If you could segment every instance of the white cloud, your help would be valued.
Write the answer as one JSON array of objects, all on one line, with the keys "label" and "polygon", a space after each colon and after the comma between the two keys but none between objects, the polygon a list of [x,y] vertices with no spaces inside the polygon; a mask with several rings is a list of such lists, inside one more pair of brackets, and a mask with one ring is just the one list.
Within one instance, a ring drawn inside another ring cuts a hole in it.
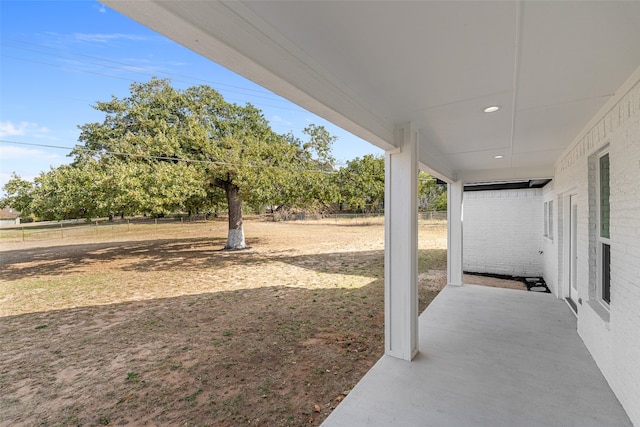
[{"label": "white cloud", "polygon": [[134,57],[127,57],[120,59],[121,62],[133,64],[136,63],[147,65],[152,63],[153,62],[146,58]]},{"label": "white cloud", "polygon": [[57,138],[50,136],[51,130],[45,126],[41,126],[36,123],[22,121],[18,123],[14,123],[10,121],[0,121],[0,137],[13,136],[28,136],[38,138],[56,139]]},{"label": "white cloud", "polygon": [[287,121],[281,117],[277,115],[274,115],[271,120],[272,122],[277,123],[282,123],[288,126],[294,125],[293,124],[293,123],[289,121]]},{"label": "white cloud", "polygon": [[175,67],[184,67],[192,64],[185,62],[152,60],[145,58],[128,57],[126,58],[119,59],[118,62],[130,65],[118,65],[118,70],[136,74],[147,74],[152,73],[157,76],[161,76],[165,74],[170,74]]},{"label": "white cloud", "polygon": [[3,144],[0,153],[0,159],[5,160],[35,158],[60,159],[62,156],[52,153],[41,150],[30,148],[26,148],[18,146],[7,145]]},{"label": "white cloud", "polygon": [[101,33],[96,33],[92,34],[88,33],[74,33],[73,36],[76,41],[86,42],[101,43],[107,43],[111,41],[125,39],[123,40],[138,41],[142,41],[150,39],[145,36],[137,35],[133,34],[113,33],[109,33],[105,34]]},{"label": "white cloud", "polygon": [[58,140],[58,138],[54,136],[51,135],[51,130],[45,126],[42,126],[35,129],[33,129],[29,130],[29,134],[35,138],[42,138],[50,140]]},{"label": "white cloud", "polygon": [[100,4],[94,4],[94,6],[93,6],[98,12],[102,13],[106,13],[106,7],[104,5]]},{"label": "white cloud", "polygon": [[24,135],[26,133],[26,129],[28,125],[28,122],[22,122],[16,126],[10,120],[5,122],[0,122],[0,137]]}]

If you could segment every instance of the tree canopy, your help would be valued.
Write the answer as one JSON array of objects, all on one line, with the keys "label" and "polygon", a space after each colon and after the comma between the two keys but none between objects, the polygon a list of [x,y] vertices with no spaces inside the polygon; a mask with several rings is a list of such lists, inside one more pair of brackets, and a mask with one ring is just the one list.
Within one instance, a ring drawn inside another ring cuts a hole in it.
[{"label": "tree canopy", "polygon": [[[347,209],[368,213],[384,210],[385,174],[384,170],[385,164],[383,156],[366,155],[362,158],[358,157],[350,161],[338,171],[336,182],[338,189],[338,202]],[[447,205],[446,185],[442,184],[425,172],[420,172],[418,180],[419,209],[426,211],[446,211]]]},{"label": "tree canopy", "polygon": [[245,247],[242,219],[242,205],[244,201],[256,206],[270,202],[295,205],[320,197],[318,173],[333,171],[333,158],[329,155],[334,138],[322,127],[311,125],[303,131],[310,137],[305,143],[289,135],[280,135],[274,132],[260,110],[249,104],[242,106],[228,102],[213,88],[203,85],[177,90],[165,79],[153,79],[148,82],[131,84],[130,96],[121,99],[114,97],[108,102],[98,102],[95,108],[106,114],[103,122],[82,125],[79,141],[84,145],[76,146],[74,168],[95,161],[112,176],[115,171],[121,176],[110,184],[112,209],[164,211],[201,209],[226,204],[229,214],[229,232],[226,248],[240,249]]},{"label": "tree canopy", "polygon": [[[169,80],[152,78],[149,82],[131,84],[129,96],[96,103],[94,108],[104,114],[104,121],[80,125],[79,144],[72,150],[73,162],[41,173],[32,183],[14,174],[4,188],[8,196],[0,201],[3,206],[10,205],[24,214],[51,220],[139,214],[163,215],[176,212],[216,212],[228,209],[229,227],[226,249],[245,248],[243,225],[243,206],[259,211],[268,206],[330,209],[336,206],[367,212],[384,208],[384,157],[369,155],[350,161],[338,170],[330,149],[337,138],[321,126],[311,125],[304,129],[305,141],[290,133],[283,135],[274,132],[260,110],[249,103],[243,106],[228,102],[213,88],[202,84],[182,90],[172,87]],[[432,208],[446,208],[446,191],[427,175],[420,174],[419,196]]]},{"label": "tree canopy", "polygon": [[420,172],[418,180],[418,193],[420,209],[426,211],[447,211],[447,193],[445,184],[438,183],[438,181],[425,172]]},{"label": "tree canopy", "polygon": [[338,173],[337,181],[339,189],[339,201],[351,209],[365,212],[369,212],[383,209],[384,195],[384,158],[380,156],[366,155],[361,158],[356,158],[348,162]]}]

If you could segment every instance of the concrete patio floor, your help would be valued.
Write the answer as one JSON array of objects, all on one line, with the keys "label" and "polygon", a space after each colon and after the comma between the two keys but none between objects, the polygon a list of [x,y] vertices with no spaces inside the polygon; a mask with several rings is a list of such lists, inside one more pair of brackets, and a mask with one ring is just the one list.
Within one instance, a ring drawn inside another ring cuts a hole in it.
[{"label": "concrete patio floor", "polygon": [[633,426],[576,332],[576,318],[565,303],[548,294],[470,285],[459,287],[447,286],[420,317],[420,351],[412,363],[383,356],[324,422],[323,427],[346,426],[510,426],[616,426]]}]

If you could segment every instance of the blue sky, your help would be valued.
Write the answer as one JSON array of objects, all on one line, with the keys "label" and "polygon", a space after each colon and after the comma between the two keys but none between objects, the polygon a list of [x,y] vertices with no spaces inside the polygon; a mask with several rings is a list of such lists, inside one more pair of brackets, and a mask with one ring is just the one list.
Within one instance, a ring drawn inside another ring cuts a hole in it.
[{"label": "blue sky", "polygon": [[91,107],[97,101],[108,101],[112,95],[123,97],[127,95],[130,84],[135,81],[147,81],[153,76],[171,78],[173,86],[183,88],[199,84],[207,84],[218,90],[227,100],[242,104],[250,102],[261,109],[275,131],[279,133],[292,132],[302,138],[302,129],[311,123],[322,125],[339,138],[333,149],[334,156],[341,162],[370,153],[382,154],[381,150],[230,71],[190,51],[95,1],[12,1],[0,0],[0,187],[6,183],[13,171],[29,181],[41,172],[71,161],[68,150],[53,147],[72,147],[78,142],[78,125],[103,120],[104,116]]}]

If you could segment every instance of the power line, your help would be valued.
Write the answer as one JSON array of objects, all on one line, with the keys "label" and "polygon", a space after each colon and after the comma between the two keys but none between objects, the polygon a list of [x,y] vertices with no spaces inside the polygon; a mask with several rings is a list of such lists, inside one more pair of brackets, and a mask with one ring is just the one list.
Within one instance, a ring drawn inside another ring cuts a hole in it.
[{"label": "power line", "polygon": [[[115,70],[132,74],[138,74],[150,76],[161,75],[171,75],[183,78],[190,79],[186,80],[174,79],[174,81],[190,84],[194,81],[198,81],[210,84],[216,86],[224,86],[240,90],[224,89],[227,92],[279,102],[290,102],[282,98],[246,93],[247,92],[254,92],[267,95],[275,95],[271,92],[221,83],[195,77],[128,63],[75,52],[73,54],[123,66],[128,68],[109,65],[103,63],[79,60],[70,56],[65,56],[11,45],[3,42],[1,44],[10,48],[16,49],[28,52],[32,52],[60,59],[73,61],[82,64],[91,65]],[[111,75],[74,67],[42,61],[9,55],[2,53],[2,56],[18,60],[46,65],[78,72],[93,74],[105,77],[135,82],[135,79]],[[256,102],[257,105],[260,105],[292,111],[305,112],[305,110]],[[43,45],[12,39],[6,39],[11,41],[53,50],[52,48]],[[230,99],[229,100],[240,102],[246,102],[246,100]]]},{"label": "power line", "polygon": [[101,76],[111,78],[128,81],[136,81],[129,78],[115,76],[101,73],[92,71],[69,67],[57,64],[50,63],[42,61],[39,61],[31,59],[22,58],[9,55],[2,53],[3,57],[15,59],[39,64],[44,65],[52,66],[53,67],[65,69],[78,72],[82,72]]},{"label": "power line", "polygon": [[[0,56],[43,65],[84,73],[96,75],[104,77],[122,80],[132,82],[137,82],[137,80],[131,78],[115,76],[94,71],[87,70],[41,61],[13,56],[2,53]],[[258,106],[267,107],[291,111],[302,112],[307,112],[304,110],[274,105],[258,102],[253,103]],[[235,102],[248,102],[244,99],[230,98],[226,97],[225,100]],[[251,97],[255,95],[247,95]]]},{"label": "power line", "polygon": [[[140,74],[153,77],[159,74],[171,74],[175,75],[177,74],[159,70],[155,70],[150,68],[113,61],[112,62],[126,66],[126,68],[108,65],[97,62],[83,61],[70,57],[66,57],[24,48],[13,47],[13,48],[29,52],[33,52],[53,57],[59,59],[67,59],[74,62],[85,65],[92,65],[132,74]],[[227,92],[235,93],[274,101],[282,101],[281,99],[253,94],[250,95],[237,90],[226,89]],[[41,63],[70,69],[81,72],[88,72],[88,70],[78,68],[66,67],[52,63],[40,62]],[[2,55],[14,59],[29,61],[33,61],[34,60],[7,55]],[[172,80],[189,84],[192,82],[184,80],[174,79]],[[145,70],[149,72],[143,72],[139,70]],[[242,89],[245,90],[252,90],[250,89]],[[194,79],[202,81],[201,79]]]},{"label": "power line", "polygon": [[166,156],[158,156],[147,154],[132,153],[103,150],[94,150],[79,146],[73,147],[69,147],[45,144],[23,142],[0,139],[0,142],[5,143],[36,147],[52,148],[70,150],[79,150],[87,153],[91,153],[135,158],[139,158],[155,160],[172,161],[189,163],[208,164],[223,166],[231,166],[255,168],[273,168],[290,171],[292,170],[296,171],[329,174],[336,174],[336,171],[327,171],[308,169],[296,169],[273,165],[266,164],[258,165],[247,163],[235,163],[219,161],[194,159]]},{"label": "power line", "polygon": [[[167,75],[173,75],[214,85],[223,86],[270,95],[274,94],[269,91],[250,88],[222,83],[177,73],[166,71],[161,72]],[[95,59],[106,62],[143,69],[154,72],[159,71],[153,68],[135,65],[102,57],[75,52],[67,50],[70,54]],[[12,38],[6,38],[5,40],[51,50],[59,54],[59,50],[45,45]],[[9,45],[7,46],[27,51],[30,51],[64,59],[69,57],[60,56],[35,50],[31,50]],[[286,102],[286,100],[272,98],[272,99]],[[78,62],[82,62],[73,58],[69,58]],[[4,42],[0,44],[7,45]]]},{"label": "power line", "polygon": [[[328,171],[309,169],[294,169],[273,165],[258,165],[247,163],[247,164],[218,161],[194,159],[166,156],[158,156],[146,154],[120,152],[104,150],[94,150],[79,146],[71,147],[47,144],[23,142],[0,139],[0,143],[4,143],[27,146],[45,148],[61,149],[73,151],[74,150],[80,150],[89,153],[104,154],[108,155],[156,160],[204,164],[211,164],[221,166],[231,166],[255,168],[273,168],[288,171],[292,171],[319,173],[329,175],[333,175],[338,173],[338,171]],[[438,180],[430,176],[430,178],[418,178],[418,182],[432,182]]]},{"label": "power line", "polygon": [[[232,166],[261,167],[273,167],[287,170],[287,168],[271,165],[256,165],[204,160],[180,158],[176,157],[158,156],[132,153],[105,151],[107,150],[93,150],[79,146],[71,147],[47,144],[24,142],[0,139],[0,143],[4,143],[11,144],[28,146],[46,148],[61,149],[73,151],[74,150],[82,150],[86,152],[91,152],[99,154],[105,154],[161,160],[175,161],[179,161],[195,163],[212,164]],[[429,178],[418,178],[418,181],[423,182],[439,181],[435,178],[431,177]],[[329,174],[334,174],[338,172],[336,171],[306,170],[308,171]],[[345,166],[347,163],[336,162],[336,165],[341,166]]]},{"label": "power line", "polygon": [[61,149],[72,150],[75,148],[55,145],[42,144],[34,143],[23,142],[0,139],[0,142],[5,143],[20,145],[39,147],[50,148]]}]

